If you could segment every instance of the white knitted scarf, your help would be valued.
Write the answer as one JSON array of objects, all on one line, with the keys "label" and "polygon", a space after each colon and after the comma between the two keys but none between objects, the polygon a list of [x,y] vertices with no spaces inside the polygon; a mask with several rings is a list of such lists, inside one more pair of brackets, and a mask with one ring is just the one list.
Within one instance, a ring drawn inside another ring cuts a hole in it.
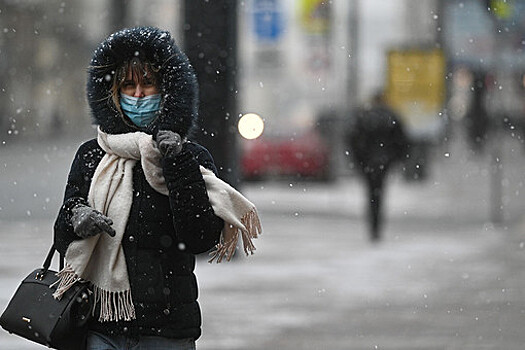
[{"label": "white knitted scarf", "polygon": [[[88,201],[90,206],[112,219],[116,234],[113,238],[104,233],[84,239],[73,241],[69,246],[65,254],[66,267],[58,273],[57,289],[53,295],[58,299],[73,285],[80,280],[89,281],[93,289],[95,297],[95,305],[100,305],[99,321],[109,321],[130,320],[135,318],[135,309],[132,301],[125,257],[121,243],[127,223],[133,198],[132,172],[136,162],[140,160],[147,182],[159,193],[169,195],[160,161],[162,156],[152,136],[142,132],[112,135],[105,133],[98,129],[98,144],[106,152],[95,171],[88,194]],[[225,256],[229,261],[234,253],[241,235],[245,253],[253,253],[255,247],[251,240],[258,237],[262,230],[255,206],[241,194],[229,185],[215,176],[213,172],[201,166],[200,169],[204,180],[211,205],[216,215],[225,221],[220,241],[212,255],[211,262],[215,259],[219,264]]]}]

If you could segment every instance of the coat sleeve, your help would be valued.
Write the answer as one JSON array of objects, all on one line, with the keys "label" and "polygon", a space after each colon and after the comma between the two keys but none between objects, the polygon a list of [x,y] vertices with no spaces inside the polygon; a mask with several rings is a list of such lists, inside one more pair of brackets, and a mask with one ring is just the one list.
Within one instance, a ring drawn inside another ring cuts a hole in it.
[{"label": "coat sleeve", "polygon": [[211,156],[205,148],[193,143],[185,143],[182,152],[175,156],[163,158],[163,170],[169,192],[169,197],[175,230],[179,240],[185,244],[188,251],[194,254],[205,252],[214,247],[219,241],[220,234],[224,225],[223,220],[215,215],[209,200],[204,180],[200,171],[199,164],[217,174],[216,168]]},{"label": "coat sleeve", "polygon": [[54,243],[57,250],[64,256],[70,243],[75,240],[80,238],[75,235],[71,221],[72,212],[71,209],[79,203],[88,205],[87,199],[92,177],[98,164],[103,156],[103,152],[99,147],[95,139],[81,145],[77,151],[68,176],[63,203],[60,209],[54,225]]}]

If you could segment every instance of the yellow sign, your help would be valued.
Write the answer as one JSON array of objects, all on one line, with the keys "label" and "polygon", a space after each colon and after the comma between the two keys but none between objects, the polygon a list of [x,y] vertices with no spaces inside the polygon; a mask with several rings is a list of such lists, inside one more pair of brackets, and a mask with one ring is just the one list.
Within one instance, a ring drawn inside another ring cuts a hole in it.
[{"label": "yellow sign", "polygon": [[490,8],[493,12],[495,16],[501,19],[506,19],[510,18],[513,14],[513,7],[509,0],[491,0],[490,3]]},{"label": "yellow sign", "polygon": [[443,52],[439,49],[425,50],[414,49],[410,50],[395,50],[388,53],[388,72],[386,94],[387,103],[406,121],[408,127],[419,128],[435,122],[441,111],[445,100],[445,84],[446,64]]},{"label": "yellow sign", "polygon": [[299,2],[300,22],[307,32],[319,34],[323,34],[329,32],[331,28],[331,10],[330,1],[326,0],[300,0]]}]

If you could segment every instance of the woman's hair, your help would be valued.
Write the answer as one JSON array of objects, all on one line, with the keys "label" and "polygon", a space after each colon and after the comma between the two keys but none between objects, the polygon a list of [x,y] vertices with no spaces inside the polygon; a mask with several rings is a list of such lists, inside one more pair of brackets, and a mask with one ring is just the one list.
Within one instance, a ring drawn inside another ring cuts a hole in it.
[{"label": "woman's hair", "polygon": [[131,78],[142,84],[147,75],[159,89],[160,87],[160,77],[158,72],[159,70],[154,68],[149,62],[143,62],[139,57],[135,57],[130,60],[125,62],[119,67],[117,69],[114,75],[113,83],[110,92],[111,98],[118,111],[122,113],[120,105],[120,90],[127,77],[129,71],[131,73]]}]

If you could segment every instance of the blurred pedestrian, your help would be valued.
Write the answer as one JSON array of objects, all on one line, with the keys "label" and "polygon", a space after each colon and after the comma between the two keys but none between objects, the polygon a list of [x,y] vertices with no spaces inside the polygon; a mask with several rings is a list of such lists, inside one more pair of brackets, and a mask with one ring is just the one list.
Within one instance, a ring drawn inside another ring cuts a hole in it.
[{"label": "blurred pedestrian", "polygon": [[486,79],[486,73],[481,71],[473,71],[472,93],[471,102],[464,118],[467,136],[473,151],[476,153],[480,153],[484,150],[490,126],[490,118],[486,106],[486,96],[487,92]]},{"label": "blurred pedestrian", "polygon": [[381,214],[381,206],[384,193],[385,179],[392,165],[397,162],[401,162],[406,159],[409,148],[409,142],[400,119],[385,103],[382,92],[374,96],[371,105],[359,110],[350,126],[346,137],[353,159],[366,183],[368,194],[368,216],[370,227],[370,237],[374,242],[380,238]]},{"label": "blurred pedestrian", "polygon": [[205,148],[189,140],[196,121],[198,98],[196,76],[187,58],[177,47],[168,32],[150,26],[123,30],[111,35],[95,50],[88,73],[87,94],[94,122],[98,127],[98,137],[82,144],[76,153],[67,182],[64,201],[55,224],[55,246],[66,259],[66,266],[59,274],[60,282],[54,295],[58,298],[78,279],[88,281],[94,293],[95,302],[94,315],[90,323],[86,349],[127,349],[131,346],[150,349],[195,349],[195,341],[201,334],[201,314],[197,299],[197,283],[194,275],[195,255],[217,247],[214,259],[231,258],[240,234],[247,254],[255,249],[251,242],[261,230],[255,207],[238,192],[216,177],[216,169],[211,156]]}]

